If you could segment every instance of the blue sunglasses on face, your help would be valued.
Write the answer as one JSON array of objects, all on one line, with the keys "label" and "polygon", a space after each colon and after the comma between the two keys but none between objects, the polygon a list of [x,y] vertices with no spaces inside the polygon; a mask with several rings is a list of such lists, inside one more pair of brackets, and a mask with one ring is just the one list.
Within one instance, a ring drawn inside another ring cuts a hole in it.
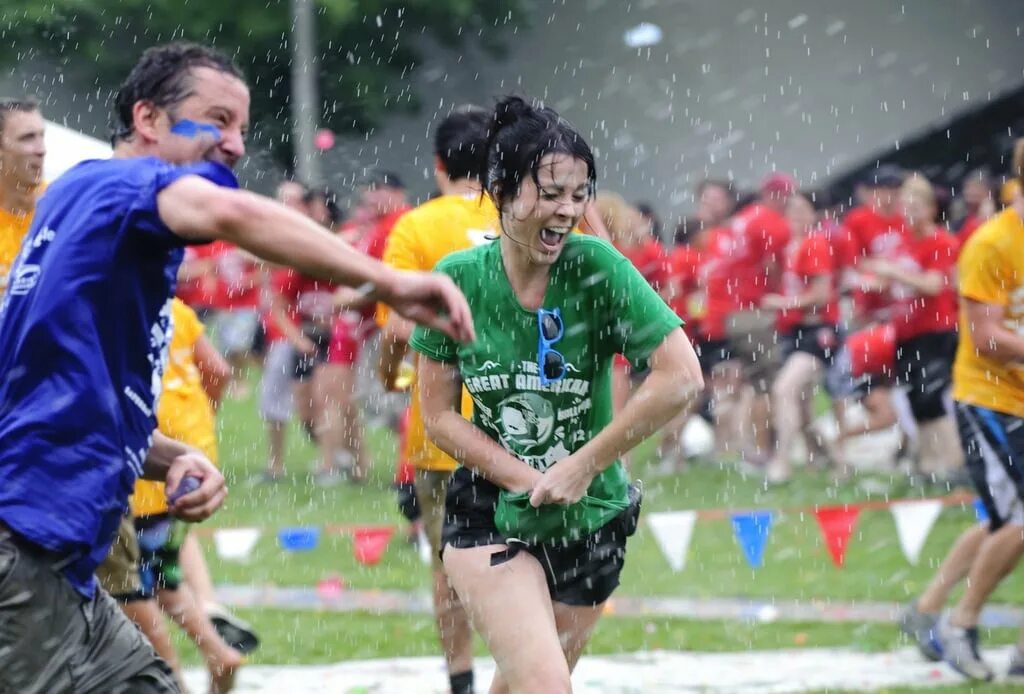
[{"label": "blue sunglasses on face", "polygon": [[539,338],[538,343],[538,368],[541,385],[546,385],[560,381],[565,377],[567,369],[564,356],[559,352],[552,349],[552,345],[562,339],[564,332],[564,328],[559,309],[548,310],[541,308],[537,312]]}]

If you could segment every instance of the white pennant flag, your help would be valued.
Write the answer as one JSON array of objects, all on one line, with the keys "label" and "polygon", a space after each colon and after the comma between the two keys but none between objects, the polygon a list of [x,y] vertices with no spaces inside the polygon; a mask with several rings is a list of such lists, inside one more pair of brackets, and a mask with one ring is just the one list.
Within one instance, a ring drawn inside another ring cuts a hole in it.
[{"label": "white pennant flag", "polygon": [[890,506],[893,515],[901,548],[909,562],[914,566],[918,563],[920,552],[932,528],[942,509],[942,503],[938,500],[897,501]]},{"label": "white pennant flag", "polygon": [[218,556],[228,560],[243,561],[248,559],[260,537],[261,531],[257,528],[232,528],[230,529],[219,529],[214,531],[213,539]]},{"label": "white pennant flag", "polygon": [[651,513],[647,514],[647,521],[666,559],[674,571],[681,571],[685,566],[687,553],[697,515],[695,511],[678,511],[674,512]]}]

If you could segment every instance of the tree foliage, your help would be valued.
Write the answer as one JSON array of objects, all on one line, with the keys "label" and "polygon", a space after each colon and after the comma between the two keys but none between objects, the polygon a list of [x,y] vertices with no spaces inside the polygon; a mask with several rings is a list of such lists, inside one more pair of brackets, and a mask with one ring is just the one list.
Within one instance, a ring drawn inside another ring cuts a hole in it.
[{"label": "tree foliage", "polygon": [[[289,0],[226,2],[219,0],[5,0],[0,11],[0,58],[6,62],[40,58],[55,62],[89,90],[114,91],[146,46],[181,39],[211,43],[232,54],[246,73],[252,93],[253,140],[271,149],[277,159],[288,166],[293,158],[289,137],[291,74],[291,8]],[[407,77],[419,65],[425,34],[451,48],[471,40],[490,53],[501,53],[506,27],[522,19],[522,0],[314,0],[317,38],[318,84],[322,107],[320,123],[338,132],[365,132],[376,126],[387,113],[416,111],[418,100]]]}]

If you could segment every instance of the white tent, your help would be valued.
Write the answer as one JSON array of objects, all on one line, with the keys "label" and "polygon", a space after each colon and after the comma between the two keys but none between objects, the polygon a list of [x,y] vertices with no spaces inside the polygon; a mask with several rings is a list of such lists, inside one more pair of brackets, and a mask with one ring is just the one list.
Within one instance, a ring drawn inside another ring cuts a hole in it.
[{"label": "white tent", "polygon": [[47,153],[45,158],[44,177],[46,181],[53,181],[70,168],[81,161],[89,159],[105,159],[110,157],[112,150],[109,144],[96,138],[88,136],[47,120],[46,126],[45,141]]}]

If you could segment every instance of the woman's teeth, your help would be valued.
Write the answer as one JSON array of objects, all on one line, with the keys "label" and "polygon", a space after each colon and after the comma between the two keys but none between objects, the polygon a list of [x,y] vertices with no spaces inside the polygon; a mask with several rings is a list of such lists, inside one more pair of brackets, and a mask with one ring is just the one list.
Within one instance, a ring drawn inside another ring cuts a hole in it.
[{"label": "woman's teeth", "polygon": [[564,236],[570,231],[566,229],[543,228],[540,233],[540,237],[543,243],[547,245],[557,245],[562,242]]}]

